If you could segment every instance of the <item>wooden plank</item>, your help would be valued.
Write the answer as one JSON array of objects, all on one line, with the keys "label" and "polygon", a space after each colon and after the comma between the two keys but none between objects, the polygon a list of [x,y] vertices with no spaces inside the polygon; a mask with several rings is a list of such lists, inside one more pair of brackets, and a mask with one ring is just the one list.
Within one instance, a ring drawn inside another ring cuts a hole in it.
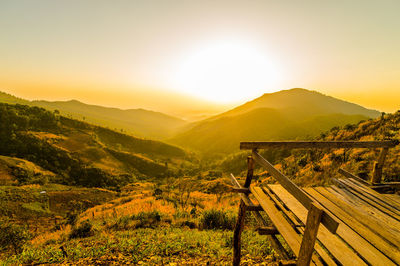
[{"label": "wooden plank", "polygon": [[[273,248],[278,254],[282,259],[288,260],[289,256],[277,238],[273,235],[267,235],[267,238],[271,244]],[[264,219],[261,214],[257,211],[253,211],[252,214],[260,225],[263,226],[268,226],[268,224]],[[243,201],[246,206],[255,206],[248,196],[248,195],[240,193],[241,201],[242,203]],[[238,188],[242,188],[241,186],[235,177],[231,173],[230,177],[233,185]],[[239,262],[240,264],[240,259]]]},{"label": "wooden plank", "polygon": [[399,141],[395,140],[388,140],[384,141],[285,141],[249,142],[240,142],[240,149],[244,150],[245,149],[249,150],[271,148],[284,148],[288,149],[303,148],[390,148],[398,145]]},{"label": "wooden plank", "polygon": [[250,205],[246,205],[246,211],[263,211],[262,207],[259,205],[253,205],[255,206]]},{"label": "wooden plank", "polygon": [[[347,206],[341,203],[339,199],[327,191],[323,194],[320,193],[323,188],[318,188],[308,191],[312,195],[316,197],[320,194],[324,198],[319,198],[319,202],[321,203],[334,214],[356,232],[372,244],[383,253],[387,255],[390,259],[399,264],[400,262],[400,252],[399,248],[392,244],[388,242],[379,234],[373,231],[360,220],[363,220],[354,213],[349,214],[349,213],[343,210],[347,209],[351,209],[351,206]],[[330,197],[326,197],[326,195],[330,195]],[[382,229],[386,227],[380,228]]]},{"label": "wooden plank", "polygon": [[[251,187],[251,192],[259,202],[279,232],[286,241],[296,256],[298,256],[300,249],[301,241],[301,237],[289,223],[285,218],[281,212],[276,208],[274,202],[264,193],[260,187]],[[313,262],[317,263],[321,260],[313,253]]]},{"label": "wooden plank", "polygon": [[337,180],[338,183],[346,189],[347,189],[356,196],[364,201],[370,205],[391,216],[395,219],[399,221],[400,221],[400,211],[399,211],[388,204],[379,200],[372,196],[367,193],[363,193],[351,182],[347,180]]},{"label": "wooden plank", "polygon": [[347,171],[342,168],[341,168],[337,171],[345,177],[348,178],[352,178],[357,180],[365,185],[371,185],[368,183],[369,182],[365,180]]},{"label": "wooden plank", "polygon": [[[265,167],[268,172],[289,192],[308,210],[310,209],[312,200],[304,193],[304,191],[295,184],[278,170],[270,163],[259,154],[255,151],[253,151],[253,157],[256,162]],[[325,212],[322,216],[322,222],[325,226],[330,232],[335,233],[338,225],[338,222],[328,215]]]},{"label": "wooden plank", "polygon": [[[264,188],[265,187],[262,188],[264,192],[270,196],[281,211],[288,217],[295,227],[305,226],[305,224],[301,222],[301,220],[297,217],[294,214],[284,202],[279,199],[279,198],[273,191],[270,187],[272,185],[268,185]],[[281,185],[276,185],[279,186]]]},{"label": "wooden plank", "polygon": [[[400,248],[400,232],[397,227],[391,227],[395,225],[389,216],[385,217],[377,210],[360,204],[359,205],[355,205],[353,200],[336,192],[336,191],[331,188],[324,188],[320,187],[315,190],[317,190],[326,197],[335,200],[338,205],[341,205],[345,212],[356,217],[359,221],[372,231],[376,233],[384,239],[389,243]],[[388,225],[385,223],[389,223]]]},{"label": "wooden plank", "polygon": [[270,226],[268,227],[261,227],[257,228],[257,232],[261,235],[274,235],[279,234],[279,232],[274,226]]},{"label": "wooden plank", "polygon": [[400,224],[398,220],[391,215],[389,215],[381,210],[381,209],[374,206],[365,201],[357,195],[354,194],[350,191],[345,188],[339,188],[333,185],[329,188],[326,189],[333,193],[337,193],[343,197],[343,199],[355,209],[360,211],[364,214],[367,214],[371,219],[375,219],[379,224],[384,223],[392,229],[396,230],[400,236]]},{"label": "wooden plank", "polygon": [[387,194],[384,196],[400,203],[400,195],[396,194]]},{"label": "wooden plank", "polygon": [[348,179],[346,180],[354,184],[355,184],[355,188],[357,189],[362,193],[366,195],[374,197],[376,200],[380,201],[380,203],[384,204],[389,205],[394,208],[400,211],[400,202],[392,199],[393,198],[387,197],[385,196],[387,195],[381,194],[379,193],[369,187],[362,184],[356,180],[352,179]]},{"label": "wooden plank", "polygon": [[[268,186],[262,188],[264,192],[264,193],[268,194],[281,211],[285,213],[285,214],[291,221],[297,229],[298,230],[302,233],[304,233],[304,226],[300,219],[291,211],[288,207],[273,191],[270,187],[271,186],[277,186],[281,187],[281,185],[266,185]],[[326,250],[319,245],[319,243],[315,243],[315,249],[317,252],[321,257],[326,265],[336,265],[336,264],[333,260],[328,254]],[[292,199],[304,209],[305,209],[292,195],[288,193],[291,199]]]},{"label": "wooden plank", "polygon": [[[346,265],[365,265],[362,259],[355,254],[345,243],[336,236],[332,234],[324,227],[320,227],[318,234],[318,238],[325,247],[341,264]],[[301,221],[305,222],[307,218],[307,210],[289,193],[279,185],[268,185],[274,192],[293,212]]]},{"label": "wooden plank", "polygon": [[383,186],[388,186],[397,190],[399,190],[400,188],[400,182],[385,182],[380,184]]},{"label": "wooden plank", "polygon": [[385,202],[392,205],[395,208],[399,210],[400,210],[400,202],[395,200],[393,200],[389,197],[386,197],[386,194],[382,194],[377,192],[369,187],[362,184],[356,180],[352,179],[347,179],[351,182],[357,185],[358,188],[380,200],[383,202]]},{"label": "wooden plank", "polygon": [[[353,228],[354,227],[362,226],[362,225],[347,219],[344,217],[348,214],[339,213],[343,211],[338,208],[335,204],[331,202],[319,193],[313,188],[306,188],[305,191],[323,206],[325,210],[343,221],[339,225],[337,232],[337,234],[353,248],[362,257],[372,265],[378,265],[382,266],[389,265],[395,265],[387,256],[375,247],[373,243],[382,242],[382,240],[377,236],[372,236],[372,232],[369,237],[372,243],[369,242],[365,239],[358,233],[351,228],[347,223],[351,224]],[[362,233],[368,232],[367,230],[357,230]],[[386,251],[390,252],[392,251],[389,247]],[[384,246],[388,244],[383,243]]]},{"label": "wooden plank", "polygon": [[261,188],[257,187],[251,187],[252,193],[257,200],[266,212],[270,219],[283,237],[286,241],[297,257],[299,253],[301,242],[301,238],[294,229],[288,222],[275,206],[274,204],[265,193],[262,192]]},{"label": "wooden plank", "polygon": [[309,211],[308,212],[305,230],[301,244],[298,258],[297,265],[302,266],[308,266],[311,260],[312,255],[314,251],[314,248],[317,237],[317,235],[323,212],[323,210],[317,207],[313,202]]},{"label": "wooden plank", "polygon": [[231,188],[231,190],[232,192],[241,193],[249,194],[250,192],[251,191],[247,188]]}]

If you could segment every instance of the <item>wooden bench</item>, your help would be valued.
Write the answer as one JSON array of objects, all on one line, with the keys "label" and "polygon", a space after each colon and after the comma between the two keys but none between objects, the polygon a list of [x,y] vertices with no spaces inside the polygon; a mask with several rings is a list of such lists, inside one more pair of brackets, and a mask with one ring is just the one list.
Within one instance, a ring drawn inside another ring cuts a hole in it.
[{"label": "wooden bench", "polygon": [[[246,211],[251,211],[260,225],[258,232],[267,236],[273,248],[280,255],[282,264],[313,265],[393,265],[400,264],[400,197],[396,195],[389,196],[378,193],[346,171],[346,179],[335,180],[335,185],[328,187],[300,188],[278,170],[258,153],[257,149],[269,147],[302,148],[333,148],[349,147],[360,148],[383,148],[378,160],[380,170],[373,177],[375,181],[382,171],[383,162],[389,148],[395,146],[396,142],[389,141],[375,142],[246,142],[241,144],[241,149],[252,149],[252,156],[248,156],[248,169],[246,179],[242,187],[235,177],[231,175],[232,182],[241,199],[238,218],[234,232],[234,252],[233,265],[240,265],[240,239],[243,228]],[[268,185],[261,187],[250,186],[254,171],[255,161],[263,167],[280,183],[275,185]],[[278,233],[283,237],[295,257],[290,257],[288,252],[277,238]],[[268,224],[261,213],[267,214],[272,224]]]}]

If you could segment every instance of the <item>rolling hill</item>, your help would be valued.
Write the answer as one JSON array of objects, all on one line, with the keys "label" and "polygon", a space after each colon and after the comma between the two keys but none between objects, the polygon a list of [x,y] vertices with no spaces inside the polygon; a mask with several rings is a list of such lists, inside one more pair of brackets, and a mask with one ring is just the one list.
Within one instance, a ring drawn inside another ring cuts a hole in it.
[{"label": "rolling hill", "polygon": [[141,109],[131,109],[125,110],[114,108],[86,104],[76,100],[64,101],[30,101],[19,98],[6,93],[0,92],[0,102],[15,104],[21,104],[33,106],[38,106],[52,111],[57,110],[63,115],[76,119],[86,121],[90,123],[106,127],[120,131],[120,129],[136,136],[154,139],[164,139],[173,136],[182,127],[188,123],[181,119],[158,112]]},{"label": "rolling hill", "polygon": [[199,151],[206,155],[225,154],[238,150],[239,142],[243,141],[295,139],[303,139],[312,138],[333,127],[356,123],[361,120],[379,116],[379,111],[367,109],[361,106],[347,102],[313,91],[302,89],[292,89],[264,95],[224,113],[201,121],[188,126],[186,130],[178,134],[170,140],[172,143]]},{"label": "rolling hill", "polygon": [[[0,103],[0,155],[6,156],[0,160],[0,170],[9,174],[11,173],[19,183],[29,183],[43,176],[42,182],[48,182],[93,187],[104,187],[115,188],[138,179],[164,177],[174,173],[182,162],[186,162],[188,154],[180,148],[157,141],[142,139],[59,115],[58,112],[51,112],[42,108],[18,104],[14,105]],[[19,159],[23,159],[30,162],[23,163]]]}]

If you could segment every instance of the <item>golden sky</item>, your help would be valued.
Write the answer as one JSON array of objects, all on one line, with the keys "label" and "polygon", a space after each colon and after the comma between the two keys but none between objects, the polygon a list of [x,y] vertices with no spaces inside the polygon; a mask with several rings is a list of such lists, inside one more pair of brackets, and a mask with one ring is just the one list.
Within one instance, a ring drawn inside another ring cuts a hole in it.
[{"label": "golden sky", "polygon": [[214,110],[226,108],[252,99],[265,93],[296,87],[311,89],[372,108],[390,112],[400,109],[400,1],[339,0],[335,1],[305,0],[270,1],[174,0],[144,1],[124,0],[107,1],[99,0],[35,0],[1,0],[0,8],[0,90],[31,99],[64,100],[74,98],[90,103],[127,108],[143,107],[171,113],[188,105],[199,110],[206,107]]}]

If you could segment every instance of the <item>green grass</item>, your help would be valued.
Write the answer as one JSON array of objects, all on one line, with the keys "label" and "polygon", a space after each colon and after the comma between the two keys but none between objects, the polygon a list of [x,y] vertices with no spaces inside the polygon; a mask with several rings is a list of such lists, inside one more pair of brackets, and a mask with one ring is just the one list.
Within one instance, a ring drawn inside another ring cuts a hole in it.
[{"label": "green grass", "polygon": [[24,203],[21,205],[25,210],[34,212],[42,214],[49,214],[51,213],[49,209],[48,208],[45,203],[37,202],[36,201],[34,202]]},{"label": "green grass", "polygon": [[[178,228],[160,228],[156,230],[146,228],[113,233],[109,235],[98,233],[95,236],[83,239],[74,239],[64,243],[48,243],[42,246],[27,246],[21,254],[9,257],[2,263],[8,264],[53,263],[88,263],[103,262],[118,259],[118,263],[135,263],[155,264],[175,262],[192,262],[199,261],[223,264],[230,264],[232,257],[232,232],[217,230],[194,230]],[[243,257],[248,260],[259,261],[272,260],[273,252],[265,236],[260,236],[252,230],[243,232],[242,240],[243,244],[242,251]],[[68,256],[64,258],[59,244],[62,244]]]}]

